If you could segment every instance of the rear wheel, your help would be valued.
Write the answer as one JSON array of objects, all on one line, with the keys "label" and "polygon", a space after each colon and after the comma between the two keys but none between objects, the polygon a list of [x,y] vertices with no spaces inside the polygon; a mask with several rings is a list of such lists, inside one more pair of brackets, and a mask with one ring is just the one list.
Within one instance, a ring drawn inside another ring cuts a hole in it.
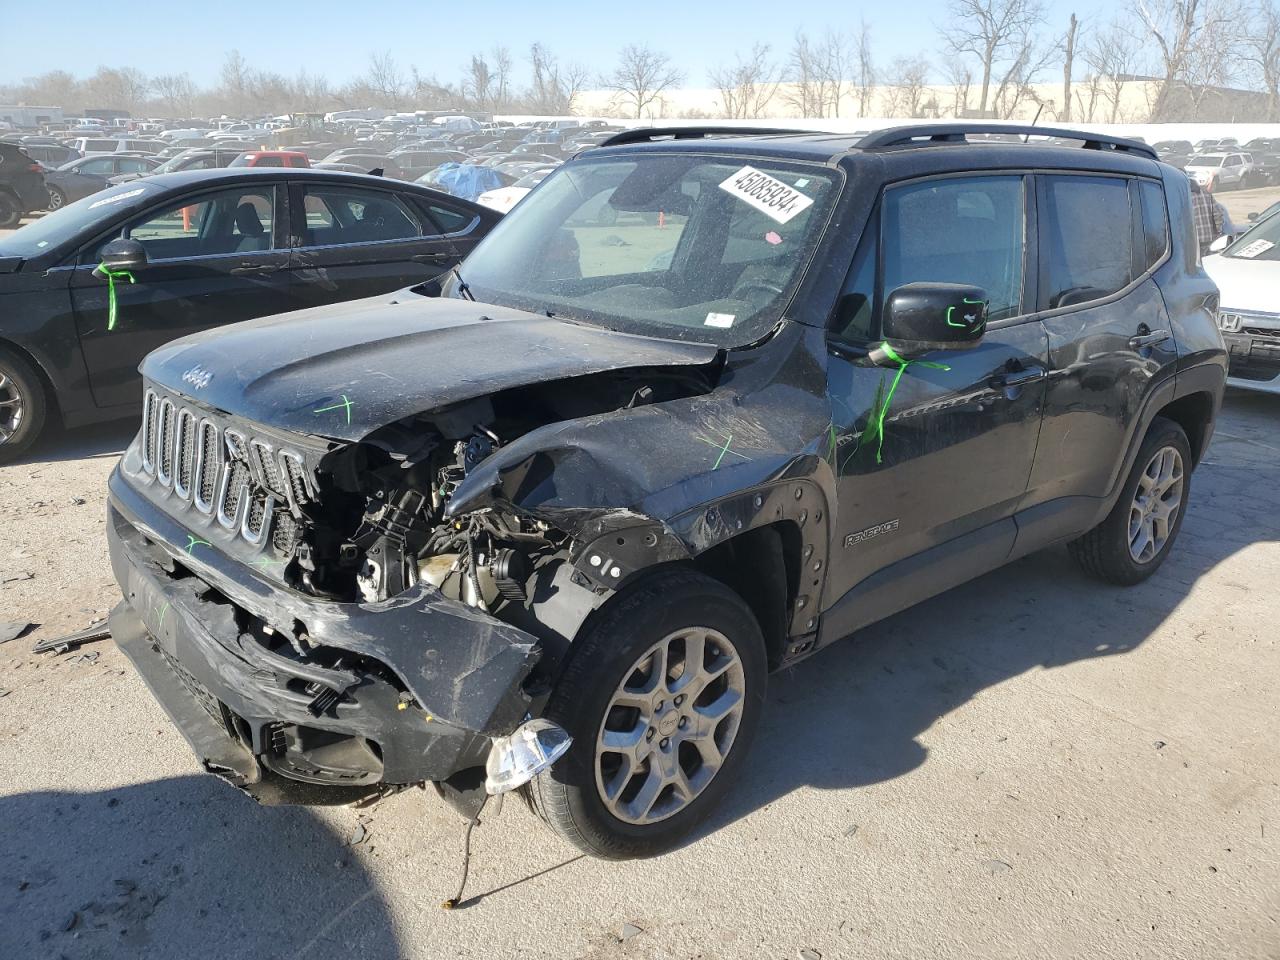
[{"label": "rear wheel", "polygon": [[1068,546],[1071,554],[1085,571],[1100,579],[1120,585],[1134,585],[1152,575],[1165,560],[1180,529],[1190,491],[1192,457],[1188,440],[1182,428],[1171,420],[1157,417],[1150,429],[1119,499],[1107,517],[1096,527]]},{"label": "rear wheel", "polygon": [[59,209],[66,204],[67,200],[66,194],[59,187],[48,187],[49,199],[48,210],[54,211]]},{"label": "rear wheel", "polygon": [[690,570],[658,574],[630,589],[575,641],[573,655],[543,715],[564,727],[576,740],[566,755],[525,788],[532,807],[558,834],[588,854],[613,860],[652,856],[673,848],[707,817],[730,788],[752,740],[763,702],[767,673],[763,639],[754,617],[740,598],[721,583]]}]

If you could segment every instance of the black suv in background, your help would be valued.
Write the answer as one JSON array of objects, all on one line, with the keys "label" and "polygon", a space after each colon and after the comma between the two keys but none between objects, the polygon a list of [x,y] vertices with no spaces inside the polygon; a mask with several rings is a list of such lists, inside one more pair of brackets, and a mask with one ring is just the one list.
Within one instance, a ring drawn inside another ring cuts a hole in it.
[{"label": "black suv in background", "polygon": [[[541,817],[570,843],[595,856],[649,856],[681,841],[732,787],[762,713],[768,676],[871,623],[1031,552],[1064,542],[1085,570],[1111,584],[1134,584],[1156,572],[1175,542],[1223,393],[1227,362],[1215,319],[1218,291],[1199,266],[1187,180],[1143,144],[1078,132],[955,124],[891,129],[864,137],[690,128],[623,132],[553,172],[448,276],[396,294],[239,324],[165,345],[146,358],[143,426],[109,482],[110,560],[123,592],[110,631],[210,769],[266,802],[342,802],[429,781],[471,815],[486,796],[520,788]],[[968,134],[1012,133],[1064,138],[1060,145],[967,141]]]},{"label": "black suv in background", "polygon": [[49,198],[41,166],[19,146],[10,142],[0,140],[0,229],[16,228],[25,214],[44,209],[48,206]]}]

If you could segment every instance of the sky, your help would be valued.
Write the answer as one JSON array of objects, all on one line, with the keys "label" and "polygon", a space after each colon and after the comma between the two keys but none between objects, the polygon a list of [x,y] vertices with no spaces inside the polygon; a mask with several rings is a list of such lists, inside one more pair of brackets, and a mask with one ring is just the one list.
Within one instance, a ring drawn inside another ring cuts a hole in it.
[{"label": "sky", "polygon": [[[421,73],[452,81],[460,77],[471,53],[505,44],[516,56],[522,83],[527,65],[522,55],[532,41],[540,40],[564,61],[583,63],[595,74],[609,69],[619,48],[628,43],[645,44],[667,53],[686,76],[684,86],[710,86],[706,71],[763,41],[771,43],[776,57],[789,47],[798,29],[818,36],[828,28],[849,30],[864,16],[871,26],[878,64],[886,65],[899,55],[935,54],[941,39],[934,27],[946,23],[946,0],[915,0],[894,4],[812,0],[796,7],[773,0],[630,0],[543,0],[517,3],[506,0],[456,4],[403,0],[289,0],[283,3],[218,0],[211,2],[135,0],[116,6],[82,0],[59,0],[56,21],[64,25],[51,43],[49,8],[27,0],[0,0],[0,36],[8,37],[0,57],[0,86],[54,69],[65,69],[79,77],[91,74],[99,65],[138,68],[150,76],[186,72],[200,87],[215,84],[226,51],[237,48],[251,65],[292,76],[301,69],[324,74],[335,87],[366,71],[371,54],[389,51],[402,69],[415,64]],[[1108,17],[1108,0],[1046,0],[1053,30],[1063,29],[1070,11],[1101,21]]]}]

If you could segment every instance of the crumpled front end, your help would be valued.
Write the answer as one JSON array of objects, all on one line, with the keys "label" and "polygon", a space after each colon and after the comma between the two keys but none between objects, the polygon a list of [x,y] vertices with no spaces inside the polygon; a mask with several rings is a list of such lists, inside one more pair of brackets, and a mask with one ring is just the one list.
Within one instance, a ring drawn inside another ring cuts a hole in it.
[{"label": "crumpled front end", "polygon": [[[446,597],[424,581],[380,602],[337,602],[286,588],[269,572],[281,566],[264,547],[248,543],[243,522],[219,524],[217,507],[206,516],[192,502],[187,510],[156,504],[171,495],[148,489],[147,478],[156,476],[142,467],[144,442],[134,444],[110,480],[108,530],[111,563],[125,598],[110,617],[113,636],[208,768],[265,802],[349,802],[399,785],[446,781],[460,772],[482,768],[493,739],[510,733],[538,705],[530,675],[541,655],[536,637]],[[245,552],[256,549],[264,562],[255,564]]]}]

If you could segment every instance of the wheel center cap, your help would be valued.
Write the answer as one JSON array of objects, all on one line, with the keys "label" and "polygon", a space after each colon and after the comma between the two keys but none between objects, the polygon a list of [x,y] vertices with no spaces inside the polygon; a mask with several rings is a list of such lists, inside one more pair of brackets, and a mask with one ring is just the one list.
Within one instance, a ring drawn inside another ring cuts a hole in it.
[{"label": "wheel center cap", "polygon": [[668,737],[675,732],[678,726],[679,718],[678,713],[673,710],[667,713],[658,720],[657,728],[661,737]]}]

